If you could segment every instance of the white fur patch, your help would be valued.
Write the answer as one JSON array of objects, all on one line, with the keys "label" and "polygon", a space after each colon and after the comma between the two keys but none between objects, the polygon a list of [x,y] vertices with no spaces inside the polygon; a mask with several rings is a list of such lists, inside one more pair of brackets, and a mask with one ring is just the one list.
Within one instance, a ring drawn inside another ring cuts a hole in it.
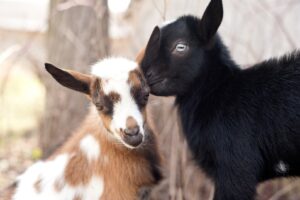
[{"label": "white fur patch", "polygon": [[85,192],[82,196],[82,200],[99,200],[101,197],[103,193],[104,189],[104,182],[102,178],[100,177],[93,177],[89,183],[86,187]]},{"label": "white fur patch", "polygon": [[98,141],[90,134],[89,134],[82,139],[81,138],[80,144],[80,148],[83,153],[85,153],[89,161],[97,160],[99,158],[100,152],[100,145]]},{"label": "white fur patch", "polygon": [[137,68],[138,66],[136,62],[120,57],[110,57],[112,58],[107,58],[100,61],[92,66],[92,74],[99,77],[103,79],[126,80],[128,79],[128,73],[133,70]]},{"label": "white fur patch", "polygon": [[275,171],[277,171],[279,173],[286,173],[289,169],[289,168],[288,164],[284,162],[281,160],[279,162],[275,167]]},{"label": "white fur patch", "polygon": [[122,99],[114,105],[114,111],[110,127],[111,131],[115,134],[113,135],[126,146],[130,148],[134,148],[122,141],[119,133],[120,129],[126,129],[126,121],[128,117],[132,117],[136,120],[142,134],[144,135],[143,124],[143,119],[142,114],[138,108],[138,106],[135,101],[131,95],[130,90],[130,86],[128,82],[129,74],[130,72],[138,67],[137,63],[127,59],[123,58],[109,58],[103,60],[96,64],[92,68],[92,74],[97,76],[102,79],[101,83],[105,94],[109,94],[111,92],[115,92],[119,94]]},{"label": "white fur patch", "polygon": [[[49,200],[73,200],[77,196],[84,200],[99,200],[104,190],[104,183],[102,177],[93,177],[87,185],[81,185],[73,187],[64,182],[64,171],[69,159],[69,155],[60,155],[53,160],[44,162],[40,161],[28,168],[26,172],[18,178],[18,186],[12,200]],[[62,191],[56,191],[55,186],[56,181],[63,183]],[[40,191],[36,191],[36,189],[34,186],[37,180],[41,180],[40,185]]]},{"label": "white fur patch", "polygon": [[[18,186],[16,190],[14,197],[13,195],[13,200],[25,200],[23,199],[37,200],[44,199],[42,200],[59,199],[59,195],[54,189],[54,184],[57,179],[64,179],[64,171],[66,166],[69,159],[68,155],[60,155],[53,160],[45,162],[41,161],[36,163],[27,169],[22,175],[18,177]],[[39,180],[41,180],[40,185],[41,193],[38,193],[34,187],[34,184]]]}]

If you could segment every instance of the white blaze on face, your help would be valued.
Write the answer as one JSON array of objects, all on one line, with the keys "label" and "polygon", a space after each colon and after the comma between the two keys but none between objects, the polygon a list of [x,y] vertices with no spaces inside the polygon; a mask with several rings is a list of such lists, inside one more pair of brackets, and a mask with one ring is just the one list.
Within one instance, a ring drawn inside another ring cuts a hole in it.
[{"label": "white blaze on face", "polygon": [[120,95],[120,101],[113,105],[113,114],[110,128],[116,137],[125,145],[130,148],[133,148],[125,143],[124,143],[119,134],[119,131],[126,129],[126,121],[128,117],[133,117],[136,121],[139,127],[141,134],[144,135],[143,124],[143,117],[135,101],[130,92],[130,86],[128,82],[129,75],[130,71],[135,70],[138,66],[136,62],[131,61],[124,58],[109,58],[103,60],[96,64],[92,68],[92,74],[100,78],[101,80],[101,85],[105,93],[107,96],[110,92],[114,92]]}]

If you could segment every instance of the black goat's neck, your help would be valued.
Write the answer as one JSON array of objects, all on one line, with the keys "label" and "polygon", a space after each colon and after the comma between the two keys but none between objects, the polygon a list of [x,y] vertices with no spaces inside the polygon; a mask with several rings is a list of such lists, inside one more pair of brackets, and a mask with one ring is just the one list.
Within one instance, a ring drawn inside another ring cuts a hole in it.
[{"label": "black goat's neck", "polygon": [[227,80],[234,76],[234,75],[239,69],[238,67],[232,59],[227,49],[221,40],[219,36],[216,36],[214,43],[204,54],[204,61],[202,65],[198,75],[192,83],[188,91],[182,95],[177,95],[176,102],[179,104],[193,99],[193,97],[196,97],[198,102],[208,100],[207,98],[213,94],[217,90],[225,84]]}]

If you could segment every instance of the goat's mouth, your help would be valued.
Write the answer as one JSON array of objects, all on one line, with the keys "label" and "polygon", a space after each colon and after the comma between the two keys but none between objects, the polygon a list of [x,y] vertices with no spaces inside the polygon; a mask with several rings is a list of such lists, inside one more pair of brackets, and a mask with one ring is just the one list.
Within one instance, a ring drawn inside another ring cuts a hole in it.
[{"label": "goat's mouth", "polygon": [[155,80],[149,80],[148,82],[148,86],[149,84],[150,88],[156,85],[162,84],[161,83],[165,80],[163,79],[157,79]]},{"label": "goat's mouth", "polygon": [[169,88],[170,84],[169,83],[169,79],[165,78],[163,79],[161,79],[158,81],[148,83],[148,86],[149,84],[151,94],[158,96],[170,96],[169,93]]},{"label": "goat's mouth", "polygon": [[128,148],[136,148],[140,145],[141,145],[144,139],[144,138],[143,134],[139,132],[140,133],[134,134],[136,135],[131,135],[123,133],[122,132],[121,137],[123,141]]}]

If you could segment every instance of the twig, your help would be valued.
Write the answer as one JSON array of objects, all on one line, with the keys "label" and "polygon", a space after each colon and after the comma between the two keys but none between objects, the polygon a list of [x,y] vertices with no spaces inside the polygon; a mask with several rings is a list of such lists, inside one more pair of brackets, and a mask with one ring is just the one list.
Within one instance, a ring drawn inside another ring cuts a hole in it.
[{"label": "twig", "polygon": [[7,49],[2,53],[0,55],[0,65],[11,56],[15,53],[21,49],[22,48],[18,45],[14,45],[12,46]]},{"label": "twig", "polygon": [[164,0],[164,7],[163,11],[160,10],[158,5],[157,5],[155,0],[152,0],[152,2],[156,10],[157,10],[161,17],[164,22],[166,19],[166,0]]},{"label": "twig", "polygon": [[64,11],[69,9],[73,7],[79,6],[83,6],[92,7],[94,5],[94,1],[92,0],[71,0],[64,2],[57,5],[57,10],[60,11]]},{"label": "twig", "polygon": [[[17,51],[14,52],[15,56],[14,60],[10,63],[10,67],[7,69],[3,79],[0,85],[0,95],[2,95],[5,89],[8,78],[13,66],[15,66],[15,65],[20,59],[22,57],[26,54],[28,50],[37,36],[38,35],[38,31],[37,33],[33,34],[29,39],[27,43],[21,48]],[[10,57],[12,55],[11,53]],[[4,56],[3,57],[4,59]]]},{"label": "twig", "polygon": [[285,37],[291,48],[295,49],[297,48],[295,44],[297,42],[293,41],[293,39],[290,34],[286,29],[282,21],[282,16],[280,16],[277,14],[271,11],[269,10],[271,10],[269,6],[264,0],[259,0],[261,1],[257,1],[265,11],[266,12],[270,14],[270,15],[274,20],[274,21]]}]

